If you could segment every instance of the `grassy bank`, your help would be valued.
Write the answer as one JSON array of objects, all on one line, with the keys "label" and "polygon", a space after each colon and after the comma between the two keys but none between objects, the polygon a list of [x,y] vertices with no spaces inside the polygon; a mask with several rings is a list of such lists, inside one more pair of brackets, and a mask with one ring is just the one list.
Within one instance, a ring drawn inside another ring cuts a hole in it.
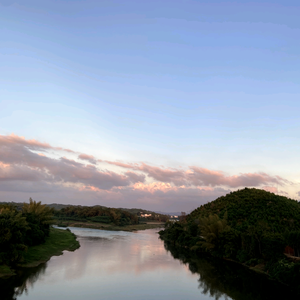
[{"label": "grassy bank", "polygon": [[5,265],[1,265],[0,268],[0,278],[2,277],[6,278],[4,277],[9,277],[13,275],[14,275],[16,274],[12,271],[14,270],[9,269],[11,268]]},{"label": "grassy bank", "polygon": [[85,228],[89,228],[102,230],[121,231],[135,231],[148,229],[164,227],[164,223],[156,222],[150,222],[139,224],[131,225],[117,226],[113,224],[108,224],[96,222],[89,222],[69,221],[61,221],[56,225],[61,226],[76,227]]},{"label": "grassy bank", "polygon": [[38,265],[49,260],[53,256],[57,256],[62,255],[62,251],[66,250],[73,251],[79,248],[79,243],[76,239],[76,236],[68,230],[64,230],[53,228],[51,228],[50,235],[46,240],[47,241],[43,244],[35,246],[29,248],[27,252],[24,256],[24,262],[20,265],[23,267],[33,267]]},{"label": "grassy bank", "polygon": [[[49,260],[53,256],[57,256],[62,255],[64,250],[73,251],[80,247],[79,243],[76,239],[76,236],[68,230],[64,230],[53,228],[51,228],[49,237],[46,238],[46,242],[40,245],[29,247],[28,250],[24,256],[24,261],[18,266],[23,267],[34,267]],[[13,270],[6,266],[0,266],[0,277],[8,277],[14,274]]]}]

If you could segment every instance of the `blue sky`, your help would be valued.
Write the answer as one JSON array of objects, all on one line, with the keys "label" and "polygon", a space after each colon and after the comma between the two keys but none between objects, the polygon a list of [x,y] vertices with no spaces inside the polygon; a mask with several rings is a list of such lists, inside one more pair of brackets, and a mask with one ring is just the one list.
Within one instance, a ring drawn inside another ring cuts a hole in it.
[{"label": "blue sky", "polygon": [[[229,176],[264,173],[286,179],[289,183],[281,184],[279,190],[296,199],[300,190],[300,162],[297,158],[300,148],[300,121],[299,116],[300,100],[300,4],[295,1],[240,1],[236,2],[218,1],[20,1],[0,0],[0,135],[7,136],[13,133],[28,140],[35,140],[93,156],[100,160],[131,163],[144,163],[164,169],[188,169],[192,166],[225,173]],[[203,196],[204,202],[235,187],[222,184],[209,196]],[[145,203],[138,196],[141,205],[163,206],[152,193],[153,204]],[[4,195],[11,198],[27,197],[27,191],[17,196],[13,192]],[[274,187],[278,184],[264,182],[254,187]],[[124,170],[115,169],[113,164],[107,170],[123,174]],[[88,204],[92,204],[102,199],[95,194]],[[148,174],[144,184],[157,182]],[[190,207],[202,200],[196,195]],[[41,191],[40,200],[51,201]],[[105,167],[97,165],[100,171]]]}]

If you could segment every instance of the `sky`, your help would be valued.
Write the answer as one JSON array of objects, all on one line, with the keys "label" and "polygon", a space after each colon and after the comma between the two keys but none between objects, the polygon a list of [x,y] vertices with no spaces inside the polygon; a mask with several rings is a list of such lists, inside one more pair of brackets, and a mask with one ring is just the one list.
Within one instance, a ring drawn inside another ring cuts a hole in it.
[{"label": "sky", "polygon": [[25,202],[31,197],[43,203],[56,203],[90,205],[98,204],[113,207],[133,207],[164,211],[188,211],[228,193],[246,187],[255,187],[300,200],[300,82],[300,1],[285,0],[259,1],[198,1],[76,0],[28,0],[24,1],[0,0],[0,201]]}]

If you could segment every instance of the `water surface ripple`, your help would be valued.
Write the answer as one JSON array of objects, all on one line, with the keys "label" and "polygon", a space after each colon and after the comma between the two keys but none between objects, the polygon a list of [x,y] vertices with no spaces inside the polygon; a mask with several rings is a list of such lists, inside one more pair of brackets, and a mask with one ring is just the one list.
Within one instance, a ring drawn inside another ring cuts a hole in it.
[{"label": "water surface ripple", "polygon": [[[52,257],[50,261],[34,269],[20,270],[19,274],[8,280],[0,280],[1,298],[5,300],[18,299],[46,300],[75,299],[93,300],[98,299],[129,299],[134,300],[141,299],[145,300],[154,298],[167,300],[200,299],[247,299],[251,300],[270,299],[271,293],[276,292],[273,285],[262,278],[253,275],[239,266],[235,266],[205,259],[195,259],[175,249],[168,249],[158,237],[157,228],[133,233],[129,232],[119,232],[80,228],[70,228],[78,237],[81,247],[74,252],[65,251],[62,256]],[[287,296],[286,292],[282,288],[279,292]]]}]

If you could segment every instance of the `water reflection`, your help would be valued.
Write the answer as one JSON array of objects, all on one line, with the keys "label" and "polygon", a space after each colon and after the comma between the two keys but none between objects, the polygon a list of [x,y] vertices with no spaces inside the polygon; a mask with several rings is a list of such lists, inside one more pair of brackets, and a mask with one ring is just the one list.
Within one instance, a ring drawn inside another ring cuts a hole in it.
[{"label": "water reflection", "polygon": [[175,264],[171,256],[166,257],[166,253],[163,243],[159,240],[155,230],[147,231],[138,233],[102,231],[71,228],[73,232],[77,235],[81,245],[80,249],[74,253],[65,253],[62,267],[61,260],[55,258],[47,274],[50,274],[52,269],[55,273],[57,268],[56,262],[60,265],[60,269],[63,269],[64,275],[62,279],[78,279],[86,277],[105,275],[126,274],[126,276],[138,276],[142,274],[161,269],[166,269],[181,270],[180,264]]},{"label": "water reflection", "polygon": [[34,268],[22,268],[17,271],[17,275],[12,277],[8,279],[0,279],[0,290],[1,300],[16,300],[19,296],[23,294],[28,295],[28,289],[33,288],[34,284],[45,272],[47,265],[46,263]]},{"label": "water reflection", "polygon": [[149,230],[136,233],[103,231],[78,228],[70,228],[78,237],[81,247],[74,252],[64,252],[64,256],[54,257],[44,266],[34,270],[19,274],[17,278],[11,279],[5,284],[10,287],[2,291],[1,299],[12,299],[63,299],[67,298],[78,299],[124,299],[153,299],[153,297],[169,299],[183,299],[187,293],[190,299],[199,299],[197,288],[197,278],[180,262],[173,259],[170,253],[167,253],[162,242],[158,239],[157,230]]},{"label": "water reflection", "polygon": [[63,256],[53,257],[49,262],[34,269],[24,269],[18,271],[18,275],[5,281],[0,279],[1,299],[7,300],[16,299],[64,299],[69,298],[73,300],[80,299],[123,299],[153,299],[153,297],[160,299],[196,299],[200,300],[215,299],[233,299],[254,300],[270,299],[270,293],[263,293],[263,289],[270,289],[263,279],[248,274],[247,270],[227,263],[191,257],[186,252],[181,252],[164,244],[158,237],[156,230],[147,230],[136,233],[103,231],[79,228],[70,229],[77,235],[81,245],[79,249],[74,252],[64,252]]},{"label": "water reflection", "polygon": [[297,298],[299,297],[287,287],[276,282],[267,279],[264,275],[255,273],[235,263],[222,260],[215,259],[208,257],[204,258],[194,257],[188,252],[181,249],[175,248],[171,245],[165,244],[166,250],[170,252],[174,258],[179,260],[188,265],[189,270],[194,274],[198,274],[200,275],[198,279],[199,285],[198,287],[202,294],[208,295],[216,300],[221,299],[249,300],[282,299],[286,299],[290,297]]}]

